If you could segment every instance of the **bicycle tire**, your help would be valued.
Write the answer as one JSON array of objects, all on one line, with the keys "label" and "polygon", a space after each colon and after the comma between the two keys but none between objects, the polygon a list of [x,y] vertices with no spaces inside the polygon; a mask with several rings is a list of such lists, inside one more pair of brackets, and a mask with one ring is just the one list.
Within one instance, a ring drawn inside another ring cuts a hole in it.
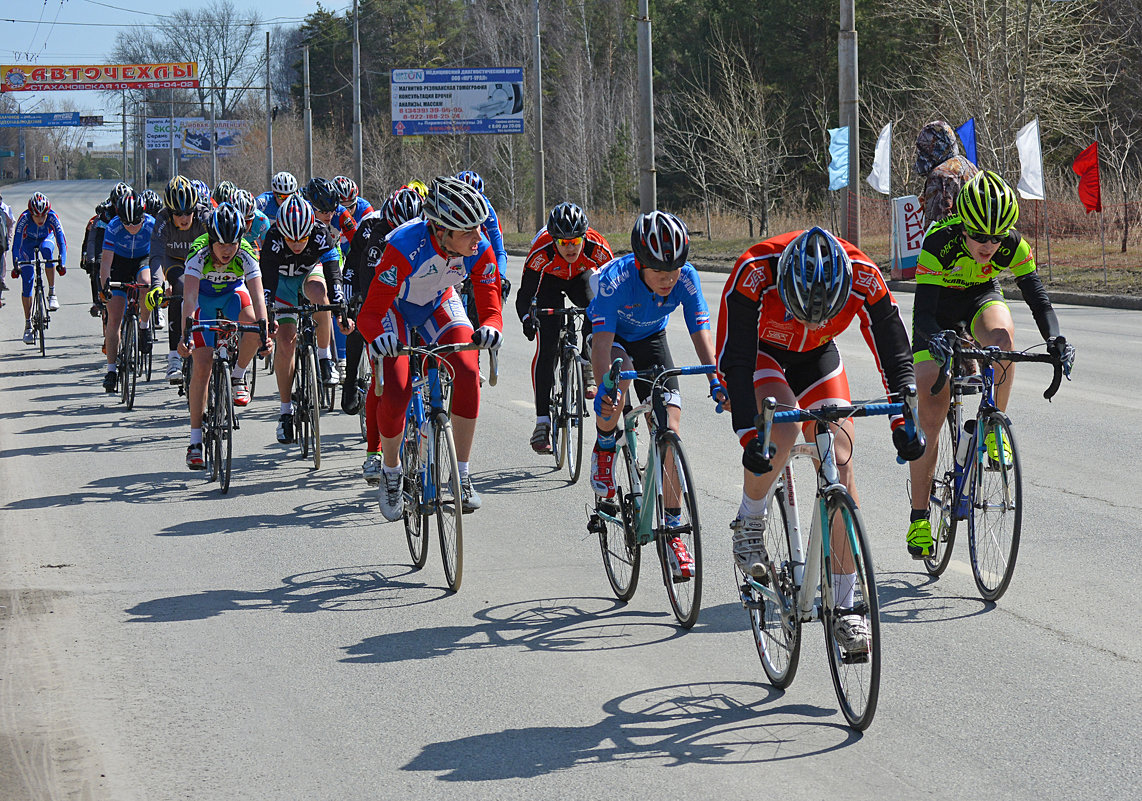
[{"label": "bicycle tire", "polygon": [[295,354],[293,386],[291,397],[294,407],[295,435],[296,440],[300,446],[302,459],[309,458],[309,425],[310,415],[309,411],[312,401],[307,398],[308,387],[306,378],[307,374],[306,361],[307,348],[299,342]]},{"label": "bicycle tire", "polygon": [[565,466],[567,442],[563,429],[563,420],[565,381],[565,362],[561,361],[554,369],[554,374],[548,413],[551,420],[551,435],[552,453],[555,459],[556,470],[560,470]]},{"label": "bicycle tire", "polygon": [[358,417],[362,441],[368,442],[367,432],[368,418],[367,405],[368,389],[373,384],[372,360],[366,356],[361,362],[359,382],[356,390],[359,396]]},{"label": "bicycle tire", "polygon": [[743,602],[749,614],[754,642],[766,676],[772,686],[783,690],[791,684],[798,668],[801,643],[801,621],[796,605],[796,583],[793,571],[794,562],[790,547],[791,528],[786,512],[786,479],[782,475],[768,505],[764,543],[771,562],[768,577],[759,581],[779,594],[781,608],[772,603],[747,582],[735,565]]},{"label": "bicycle tire", "polygon": [[439,413],[433,423],[433,456],[432,460],[433,480],[436,496],[435,508],[442,558],[447,586],[451,592],[456,593],[461,585],[463,565],[462,501],[459,470],[451,424],[446,413]]},{"label": "bicycle tire", "polygon": [[124,354],[121,379],[125,382],[123,389],[123,399],[128,411],[133,409],[136,395],[137,383],[138,341],[138,328],[137,319],[131,317],[128,321],[126,342],[124,348]]},{"label": "bicycle tire", "polygon": [[[633,597],[638,584],[641,561],[641,548],[638,543],[636,530],[638,514],[635,505],[634,489],[638,478],[632,474],[631,463],[632,456],[624,448],[616,452],[616,462],[622,465],[623,482],[616,485],[616,494],[614,499],[607,500],[596,497],[596,514],[602,523],[598,534],[603,564],[608,581],[616,597],[624,602]],[[598,515],[598,511],[605,511],[607,516]]]},{"label": "bicycle tire", "polygon": [[228,367],[223,362],[214,369],[217,379],[216,410],[216,442],[220,489],[221,494],[227,494],[230,486],[234,422],[233,390]]},{"label": "bicycle tire", "polygon": [[[871,552],[860,512],[852,498],[845,489],[835,489],[825,497],[826,523],[830,532],[834,530],[836,516],[841,515],[841,527],[846,533],[856,569],[853,603],[851,607],[839,607],[836,602],[832,564],[835,554],[831,553],[821,560],[821,586],[822,620],[831,676],[842,713],[852,728],[862,732],[870,725],[875,714],[879,693],[881,666],[881,642],[878,600]],[[844,614],[860,614],[866,618],[869,631],[868,651],[866,655],[854,657],[845,654],[835,636],[834,621]]]},{"label": "bicycle tire", "polygon": [[48,312],[46,300],[44,296],[42,282],[37,273],[37,287],[34,304],[33,321],[36,331],[40,354],[43,357],[46,353],[45,332]]},{"label": "bicycle tire", "polygon": [[[656,499],[656,542],[664,583],[671,608],[682,629],[690,629],[698,619],[701,605],[703,571],[700,522],[692,477],[680,439],[674,431],[666,430],[659,437],[658,459],[661,467],[662,485]],[[693,560],[694,566],[693,575],[686,580],[676,581],[673,576],[670,559],[673,538],[680,539]],[[665,526],[664,498],[671,491],[677,492],[680,500],[680,524],[667,530]],[[672,478],[668,469],[672,462],[674,469]],[[581,376],[575,364],[574,370]]]},{"label": "bicycle tire", "polygon": [[255,392],[257,376],[258,371],[257,367],[259,360],[256,356],[250,362],[247,372],[248,388],[252,400]]},{"label": "bicycle tire", "polygon": [[575,352],[570,352],[564,364],[567,374],[564,383],[563,412],[562,416],[564,431],[566,458],[571,484],[576,484],[581,474],[583,446],[583,419],[585,407],[583,375]]},{"label": "bicycle tire", "polygon": [[207,482],[214,482],[218,476],[217,440],[218,436],[216,411],[218,402],[217,374],[212,370],[208,380],[208,390],[207,399],[202,420],[203,428],[203,453],[206,464]]},{"label": "bicycle tire", "polygon": [[403,519],[407,543],[414,569],[422,569],[427,562],[429,538],[429,514],[424,505],[424,489],[418,426],[413,417],[407,416],[406,421],[402,457],[404,504]]},{"label": "bicycle tire", "polygon": [[977,422],[977,437],[985,437],[994,432],[998,442],[1010,443],[1010,464],[1007,458],[991,459],[987,448],[979,449],[979,456],[973,463],[970,490],[972,512],[969,518],[969,547],[973,576],[981,596],[988,601],[995,602],[1006,592],[1015,570],[1021,530],[1022,502],[1021,471],[1018,452],[1012,432],[1010,419],[1002,412],[994,411]]},{"label": "bicycle tire", "polygon": [[308,385],[307,395],[310,400],[309,409],[309,438],[315,470],[320,468],[321,463],[320,404],[320,387],[317,374],[317,360],[311,347],[308,361],[306,381]]},{"label": "bicycle tire", "polygon": [[[932,526],[933,554],[923,560],[927,572],[934,577],[942,575],[950,561],[957,531],[958,519],[956,514],[955,465],[956,435],[954,414],[949,413],[946,423],[941,426],[938,442],[938,449],[929,496],[929,519]],[[959,436],[969,436],[964,431]]]}]

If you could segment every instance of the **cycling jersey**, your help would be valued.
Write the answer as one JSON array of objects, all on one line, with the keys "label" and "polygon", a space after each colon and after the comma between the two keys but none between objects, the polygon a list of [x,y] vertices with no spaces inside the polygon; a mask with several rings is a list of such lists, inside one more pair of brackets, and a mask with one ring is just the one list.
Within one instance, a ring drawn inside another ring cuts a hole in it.
[{"label": "cycling jersey", "polygon": [[680,278],[667,297],[663,297],[651,291],[643,281],[633,254],[627,254],[606,264],[590,281],[594,296],[587,310],[595,331],[609,332],[627,341],[637,341],[665,330],[670,313],[681,305],[690,335],[709,328],[709,311],[701,291],[700,281],[696,270],[688,261],[682,266]]},{"label": "cycling jersey", "polygon": [[103,250],[112,252],[116,256],[130,260],[140,260],[149,256],[153,231],[155,224],[155,218],[146,213],[139,231],[133,235],[127,231],[120,218],[116,217],[108,224],[103,241]]},{"label": "cycling jersey", "polygon": [[242,242],[232,260],[224,265],[216,264],[208,235],[204,234],[196,239],[191,247],[186,260],[184,277],[192,276],[200,279],[198,295],[213,298],[244,288],[244,281],[261,276],[257,255],[247,243]]},{"label": "cycling jersey", "polygon": [[598,270],[614,257],[607,240],[598,232],[591,228],[587,230],[582,251],[577,261],[570,265],[558,250],[555,242],[544,226],[537,234],[531,244],[531,249],[525,260],[524,269],[524,281],[529,271],[564,279],[572,279],[589,270]]},{"label": "cycling jersey", "polygon": [[347,208],[358,226],[365,216],[374,212],[374,208],[368,201],[361,197],[359,197]]},{"label": "cycling jersey", "polygon": [[731,399],[733,423],[737,431],[752,429],[757,409],[753,388],[760,352],[775,355],[780,363],[783,352],[810,353],[822,348],[848,328],[854,318],[859,319],[862,333],[874,356],[886,392],[899,393],[914,382],[911,349],[898,307],[875,263],[858,248],[842,239],[837,240],[849,255],[853,272],[852,289],[848,301],[838,314],[819,327],[810,327],[790,315],[780,297],[775,278],[777,262],[782,251],[802,231],[794,231],[757,243],[740,256],[723,290],[716,339],[719,371],[725,376]]},{"label": "cycling jersey", "polygon": [[1037,274],[1035,261],[1029,245],[1015,229],[1011,229],[987,264],[979,264],[972,258],[965,245],[961,217],[954,216],[931,226],[925,236],[918,260],[916,276],[917,288],[913,311],[913,337],[915,347],[926,349],[928,340],[949,322],[937,313],[949,305],[946,293],[994,291],[1002,299],[1002,290],[997,280],[997,274],[1007,269],[1011,271],[1044,339],[1059,335],[1058,321],[1045,289]]},{"label": "cycling jersey", "polygon": [[328,225],[330,225],[339,236],[340,246],[343,252],[347,252],[349,244],[354,237],[357,227],[356,223],[352,215],[344,206],[338,205]]},{"label": "cycling jersey", "polygon": [[350,245],[344,272],[346,281],[352,283],[354,295],[365,296],[374,277],[374,269],[380,260],[387,236],[395,229],[382,215],[380,211],[373,211],[361,219],[357,233]]},{"label": "cycling jersey", "polygon": [[506,265],[507,255],[502,236],[502,232],[495,209],[485,196],[489,211],[489,217],[481,226],[481,232],[491,245],[500,278],[506,277]]},{"label": "cycling jersey", "polygon": [[207,232],[205,215],[195,213],[191,218],[191,224],[187,230],[180,230],[174,222],[169,209],[163,209],[156,215],[150,242],[149,264],[152,271],[159,269],[166,270],[172,266],[184,263],[192,245],[200,237]]},{"label": "cycling jersey", "polygon": [[243,237],[247,243],[251,245],[256,252],[260,251],[265,238],[272,224],[268,216],[259,210],[255,209],[254,217],[249,230],[244,233]]},{"label": "cycling jersey", "polygon": [[266,191],[257,197],[255,201],[257,208],[263,212],[272,222],[276,220],[279,209],[279,204],[272,191]]},{"label": "cycling jersey", "polygon": [[316,264],[334,262],[339,264],[340,258],[336,242],[329,228],[320,224],[315,224],[307,243],[300,253],[295,254],[285,242],[285,238],[276,226],[272,226],[265,239],[259,256],[265,287],[271,290],[275,288],[278,276],[296,276],[308,274]]},{"label": "cycling jersey", "polygon": [[58,246],[60,264],[66,266],[67,247],[63,228],[55,211],[49,209],[45,221],[42,225],[35,223],[29,210],[23,211],[16,224],[13,238],[12,251],[13,265],[17,261],[31,259],[34,255],[35,250],[46,248],[53,254]]},{"label": "cycling jersey", "polygon": [[482,237],[477,255],[469,257],[449,257],[439,251],[427,221],[412,220],[392,231],[375,267],[375,277],[358,318],[358,324],[366,341],[374,340],[382,331],[381,324],[389,309],[395,307],[405,321],[412,326],[421,326],[442,302],[453,296],[453,288],[471,276],[477,307],[483,323],[503,331],[499,278],[490,244]]}]

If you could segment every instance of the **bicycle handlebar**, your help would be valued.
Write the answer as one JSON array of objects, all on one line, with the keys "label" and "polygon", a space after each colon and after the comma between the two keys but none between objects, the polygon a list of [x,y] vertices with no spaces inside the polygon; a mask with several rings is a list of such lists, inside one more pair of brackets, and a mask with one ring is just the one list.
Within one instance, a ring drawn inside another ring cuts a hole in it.
[{"label": "bicycle handlebar", "polygon": [[[477,343],[448,343],[429,347],[423,346],[413,346],[402,344],[398,350],[397,357],[404,356],[418,355],[443,360],[444,356],[463,351],[484,350]],[[379,397],[383,390],[384,381],[383,374],[383,357],[373,358],[374,380],[375,392]],[[490,374],[488,378],[489,385],[495,387],[498,381],[499,366],[498,349],[488,349],[490,356]]]},{"label": "bicycle handlebar", "polygon": [[1051,382],[1043,394],[1044,399],[1050,400],[1060,388],[1063,375],[1063,363],[1050,353],[1036,353],[1005,351],[993,346],[985,348],[965,347],[963,341],[958,337],[954,340],[953,353],[944,364],[930,391],[933,396],[940,393],[950,377],[952,365],[957,356],[992,362],[1008,361],[1013,362],[1036,362],[1052,364],[1054,369]]}]

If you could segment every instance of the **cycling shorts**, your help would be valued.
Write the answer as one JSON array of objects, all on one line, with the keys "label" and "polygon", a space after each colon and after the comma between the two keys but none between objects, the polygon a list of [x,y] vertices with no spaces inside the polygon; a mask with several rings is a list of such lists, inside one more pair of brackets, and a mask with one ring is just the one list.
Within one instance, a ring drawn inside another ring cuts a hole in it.
[{"label": "cycling shorts", "polygon": [[[750,400],[756,403],[758,392],[763,386],[778,383],[787,386],[801,409],[812,409],[827,405],[848,405],[851,401],[850,390],[842,360],[835,341],[830,340],[827,344],[803,353],[759,345],[753,378],[755,398]],[[756,429],[750,427],[737,433],[743,447],[757,435]],[[809,422],[802,425],[805,436],[811,439],[815,423]],[[732,403],[737,404],[739,399],[731,398]],[[771,395],[773,390],[767,390],[764,395]],[[749,403],[740,408],[749,408]]]},{"label": "cycling shorts", "polygon": [[49,235],[42,243],[33,247],[30,253],[23,250],[13,252],[13,263],[25,263],[21,270],[22,290],[22,296],[29,299],[32,295],[35,275],[34,263],[30,265],[24,262],[34,262],[35,252],[38,250],[44,259],[53,259],[57,257],[57,246],[53,235]]},{"label": "cycling shorts", "polygon": [[278,323],[297,325],[297,316],[290,312],[301,302],[308,302],[303,293],[303,288],[306,282],[312,280],[318,280],[325,286],[323,267],[319,262],[306,275],[292,276],[280,276],[274,298],[274,307]]},{"label": "cycling shorts", "polygon": [[[974,327],[983,311],[992,306],[999,305],[1009,309],[1000,288],[992,281],[964,289],[940,288],[940,294],[935,315],[939,330],[953,329],[961,323],[974,337]],[[932,360],[927,348],[927,340],[921,342],[915,331],[915,316],[913,320],[912,343],[914,364]]]},{"label": "cycling shorts", "polygon": [[[142,272],[147,271],[149,276],[149,265],[146,256],[135,258],[128,258],[114,253],[110,273],[110,281],[120,283],[140,282],[140,276]],[[126,290],[116,289],[111,293],[115,297],[126,298]]]},{"label": "cycling shorts", "polygon": [[[233,291],[216,296],[200,296],[194,316],[194,320],[204,320],[223,319],[238,322],[241,310],[251,306],[252,302],[248,291],[244,285],[239,284]],[[213,331],[198,331],[193,334],[195,346],[201,348],[214,348],[217,334]]]},{"label": "cycling shorts", "polygon": [[[663,330],[642,339],[630,341],[616,335],[612,347],[617,347],[629,356],[636,370],[649,369],[659,366],[668,369],[674,367],[667,340],[666,331]],[[677,376],[671,376],[662,383],[667,390],[666,405],[682,408]],[[648,402],[651,396],[651,384],[645,381],[637,380],[633,382],[637,396],[641,402]]]}]

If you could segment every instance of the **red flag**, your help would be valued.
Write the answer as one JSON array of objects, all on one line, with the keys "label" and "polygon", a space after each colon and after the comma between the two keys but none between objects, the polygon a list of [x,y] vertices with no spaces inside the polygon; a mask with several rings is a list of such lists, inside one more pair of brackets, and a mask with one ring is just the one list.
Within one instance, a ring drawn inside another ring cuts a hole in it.
[{"label": "red flag", "polygon": [[1098,144],[1096,140],[1080,153],[1073,162],[1072,169],[1080,178],[1078,188],[1078,194],[1087,212],[1095,211],[1102,212],[1098,160]]}]

